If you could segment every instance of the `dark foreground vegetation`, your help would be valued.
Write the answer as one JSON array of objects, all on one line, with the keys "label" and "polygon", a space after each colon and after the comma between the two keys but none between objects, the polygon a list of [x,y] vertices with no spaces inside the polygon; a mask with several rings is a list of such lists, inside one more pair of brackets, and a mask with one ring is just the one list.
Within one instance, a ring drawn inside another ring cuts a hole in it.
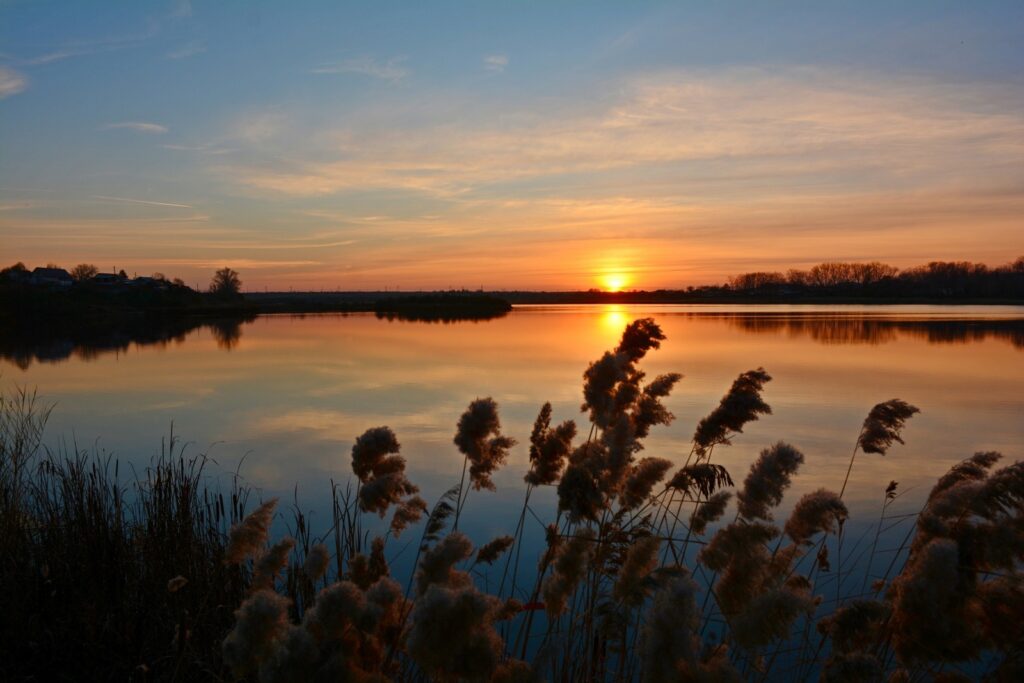
[{"label": "dark foreground vegetation", "polygon": [[[299,509],[281,510],[276,500],[256,501],[238,485],[223,491],[206,488],[202,457],[186,458],[172,439],[149,469],[129,476],[99,454],[53,453],[38,448],[47,412],[24,392],[5,397],[0,414],[0,574],[3,585],[0,679],[201,679],[280,681],[722,681],[739,680],[912,681],[1021,680],[1024,675],[1024,462],[1001,467],[998,453],[976,453],[941,476],[897,548],[885,554],[878,540],[898,521],[886,512],[899,493],[896,481],[879,493],[879,515],[864,546],[852,543],[843,495],[858,458],[885,456],[919,409],[895,398],[872,407],[853,443],[846,480],[802,496],[785,521],[777,510],[805,458],[796,446],[780,441],[766,446],[741,480],[713,460],[747,424],[772,413],[762,394],[772,377],[760,368],[741,373],[715,408],[696,425],[685,463],[642,454],[649,431],[674,419],[663,403],[681,377],[675,373],[646,378],[639,363],[665,339],[653,319],[628,325],[619,344],[585,369],[583,395],[587,423],[554,422],[550,404],[542,406],[529,439],[530,462],[522,511],[504,535],[478,547],[457,529],[468,497],[485,495],[516,441],[502,432],[495,401],[475,399],[457,422],[454,444],[465,457],[461,480],[430,506],[407,477],[398,437],[386,426],[373,427],[356,439],[351,454],[353,487],[334,487],[333,525],[314,536]],[[410,534],[418,541],[413,576],[392,577],[388,559]],[[537,558],[520,553],[525,526],[547,523],[547,544]],[[539,486],[556,488],[557,509],[541,510],[530,499]],[[275,515],[285,513],[291,537],[269,532]]]}]

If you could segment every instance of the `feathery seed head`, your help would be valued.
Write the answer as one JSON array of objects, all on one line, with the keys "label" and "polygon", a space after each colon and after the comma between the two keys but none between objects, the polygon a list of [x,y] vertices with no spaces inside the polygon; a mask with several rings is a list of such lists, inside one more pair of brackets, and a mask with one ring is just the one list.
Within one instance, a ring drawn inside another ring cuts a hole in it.
[{"label": "feathery seed head", "polygon": [[727,445],[731,443],[731,435],[742,432],[746,423],[757,420],[760,415],[772,414],[770,406],[761,399],[761,392],[765,384],[772,379],[762,367],[742,373],[733,383],[729,391],[721,400],[719,405],[707,416],[698,423],[693,439],[698,456],[706,456],[712,447],[719,444]]},{"label": "feathery seed head", "polygon": [[274,498],[262,504],[230,530],[228,543],[225,553],[225,562],[232,564],[239,564],[248,558],[256,556],[261,550],[267,541],[269,529],[278,500]]},{"label": "feathery seed head", "polygon": [[501,427],[495,400],[488,397],[474,400],[460,418],[457,427],[454,443],[470,462],[470,478],[474,488],[478,490],[482,488],[494,490],[491,474],[504,463],[508,455],[508,449],[515,445],[515,440],[500,434]]},{"label": "feathery seed head", "polygon": [[769,510],[781,502],[784,492],[790,485],[792,476],[804,461],[804,455],[791,445],[780,441],[771,447],[762,450],[745,480],[743,489],[738,493],[738,508],[741,516],[747,519],[762,519],[769,521],[773,518]]},{"label": "feathery seed head", "polygon": [[884,455],[893,442],[904,443],[900,435],[900,431],[908,419],[921,410],[899,399],[892,399],[876,405],[870,411],[863,424],[863,428],[858,443],[864,453],[876,453]]}]

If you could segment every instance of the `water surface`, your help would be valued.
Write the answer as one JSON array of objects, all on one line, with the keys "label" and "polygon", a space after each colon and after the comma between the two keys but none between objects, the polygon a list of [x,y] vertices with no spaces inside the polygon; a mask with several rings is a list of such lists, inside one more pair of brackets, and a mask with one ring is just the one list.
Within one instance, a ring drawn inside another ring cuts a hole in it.
[{"label": "water surface", "polygon": [[[364,429],[386,423],[398,433],[412,478],[431,500],[458,480],[462,460],[451,442],[459,413],[476,397],[491,396],[499,403],[505,432],[519,439],[509,463],[495,478],[499,491],[470,495],[468,529],[482,537],[511,530],[521,504],[529,430],[542,402],[552,401],[556,420],[580,418],[581,375],[586,365],[615,344],[624,326],[635,317],[653,316],[669,338],[643,365],[650,375],[677,370],[686,376],[666,403],[678,418],[672,426],[654,430],[644,454],[685,460],[696,421],[709,412],[738,373],[763,365],[773,377],[764,394],[774,413],[749,426],[730,448],[717,449],[714,456],[740,480],[760,449],[782,438],[803,449],[807,458],[784,508],[809,489],[840,486],[862,420],[873,404],[897,396],[922,408],[905,431],[906,446],[895,446],[887,456],[859,456],[846,497],[855,513],[875,517],[889,480],[900,482],[903,509],[914,510],[933,481],[951,465],[979,450],[1000,450],[1010,459],[1021,458],[1024,434],[1024,307],[841,306],[637,306],[518,306],[511,314],[490,321],[436,324],[381,320],[373,315],[263,316],[249,322],[177,327],[141,339],[125,333],[114,339],[49,339],[45,348],[0,338],[0,365],[5,381],[35,387],[55,407],[47,438],[52,447],[64,443],[101,448],[140,468],[157,452],[171,428],[197,452],[209,452],[224,473],[240,468],[243,478],[269,495],[299,496],[303,506],[323,515],[331,481],[348,479],[350,444]],[[553,493],[536,496],[538,510],[553,510]]]}]

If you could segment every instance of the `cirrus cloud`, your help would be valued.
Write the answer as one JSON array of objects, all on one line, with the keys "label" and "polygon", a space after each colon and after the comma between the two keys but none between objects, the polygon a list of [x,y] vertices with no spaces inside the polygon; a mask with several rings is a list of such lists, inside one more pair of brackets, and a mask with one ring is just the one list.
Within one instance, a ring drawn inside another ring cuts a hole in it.
[{"label": "cirrus cloud", "polygon": [[106,124],[102,129],[104,130],[125,129],[147,134],[165,134],[170,130],[166,126],[150,122],[126,121],[128,122],[118,122]]},{"label": "cirrus cloud", "polygon": [[4,66],[0,66],[0,100],[23,91],[28,85],[28,78],[16,70]]}]

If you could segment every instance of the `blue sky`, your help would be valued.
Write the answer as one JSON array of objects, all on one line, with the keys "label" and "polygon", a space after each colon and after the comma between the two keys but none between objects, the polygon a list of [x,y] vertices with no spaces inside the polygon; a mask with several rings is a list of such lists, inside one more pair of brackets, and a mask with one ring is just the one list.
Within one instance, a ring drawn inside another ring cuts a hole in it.
[{"label": "blue sky", "polygon": [[5,261],[93,263],[143,273],[158,271],[203,283],[220,263],[235,266],[249,288],[588,287],[615,273],[637,287],[682,286],[717,280],[742,270],[799,267],[825,259],[881,260],[907,266],[935,258],[1009,262],[1024,250],[1024,2],[789,3],[499,2],[488,3],[0,2],[0,244]]}]

